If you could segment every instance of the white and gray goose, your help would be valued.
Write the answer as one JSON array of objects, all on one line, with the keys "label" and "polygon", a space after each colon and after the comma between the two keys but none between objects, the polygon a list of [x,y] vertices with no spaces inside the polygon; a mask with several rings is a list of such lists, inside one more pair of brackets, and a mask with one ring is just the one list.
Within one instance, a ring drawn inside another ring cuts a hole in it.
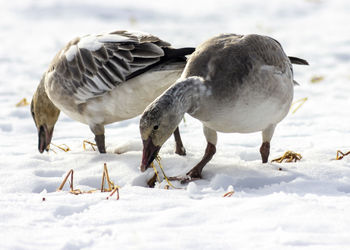
[{"label": "white and gray goose", "polygon": [[309,64],[304,60],[299,58],[286,56],[279,42],[269,37],[254,34],[248,35],[223,34],[209,39],[196,48],[185,68],[181,78],[171,87],[146,108],[140,120],[140,131],[144,146],[141,167],[141,171],[145,171],[154,159],[163,144],[178,126],[185,113],[189,114],[203,123],[203,130],[208,144],[202,160],[188,172],[186,177],[179,179],[186,180],[201,178],[202,170],[216,152],[217,132],[230,133],[248,133],[262,131],[262,144],[260,150],[263,163],[267,163],[270,149],[270,142],[276,126],[288,113],[293,97],[293,85],[294,85],[292,64]]},{"label": "white and gray goose", "polygon": [[[142,113],[147,105],[151,102],[177,80],[180,76],[186,63],[186,56],[193,52],[195,48],[186,48],[174,49],[166,42],[153,35],[140,32],[116,31],[109,33],[94,35],[89,35],[70,41],[53,59],[48,69],[43,76],[31,102],[31,112],[38,131],[39,143],[38,148],[41,153],[48,148],[52,138],[54,127],[61,111],[77,121],[88,124],[95,137],[99,152],[106,153],[105,146],[104,125],[132,118]],[[176,152],[180,154],[186,154],[177,128],[174,132],[176,143]]]}]

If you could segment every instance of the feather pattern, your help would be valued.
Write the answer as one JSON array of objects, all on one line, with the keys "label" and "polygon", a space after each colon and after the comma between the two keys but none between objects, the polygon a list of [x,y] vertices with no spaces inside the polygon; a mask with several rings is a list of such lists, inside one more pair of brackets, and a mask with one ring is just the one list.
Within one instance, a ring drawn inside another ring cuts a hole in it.
[{"label": "feather pattern", "polygon": [[137,72],[157,63],[164,56],[164,52],[163,48],[168,48],[170,44],[161,40],[157,37],[146,33],[138,32],[116,31],[114,32],[98,35],[88,35],[81,38],[74,39],[56,55],[49,68],[47,74],[51,73],[51,84],[60,84],[65,91],[74,96],[79,103],[83,103],[90,99],[104,94],[124,82]]}]

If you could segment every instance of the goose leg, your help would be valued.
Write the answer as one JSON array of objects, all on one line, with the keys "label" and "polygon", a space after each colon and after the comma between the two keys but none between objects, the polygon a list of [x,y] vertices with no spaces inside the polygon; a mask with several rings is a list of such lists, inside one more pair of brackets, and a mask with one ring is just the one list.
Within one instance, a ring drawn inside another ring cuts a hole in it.
[{"label": "goose leg", "polygon": [[174,134],[174,136],[176,144],[176,148],[175,153],[181,155],[186,155],[186,151],[183,145],[180,134],[179,129],[178,127],[177,127],[173,134]]},{"label": "goose leg", "polygon": [[95,141],[97,146],[100,153],[106,153],[105,144],[104,126],[99,124],[95,125],[90,125],[91,132],[92,131],[95,135]]},{"label": "goose leg", "polygon": [[97,146],[100,153],[106,153],[105,144],[105,135],[103,134],[101,135],[95,135],[95,141]]},{"label": "goose leg", "polygon": [[262,137],[263,141],[261,146],[260,148],[260,152],[262,160],[263,163],[267,163],[270,151],[270,142],[272,138],[276,125],[270,125],[268,128],[262,131]]},{"label": "goose leg", "polygon": [[201,174],[204,167],[212,158],[213,156],[216,152],[216,146],[209,142],[208,141],[204,156],[203,157],[201,161],[186,174],[189,178],[189,180],[192,180],[201,179]]},{"label": "goose leg", "polygon": [[201,179],[201,174],[203,169],[207,163],[211,160],[213,156],[216,152],[217,134],[216,131],[215,131],[204,126],[203,129],[204,134],[207,140],[207,146],[203,157],[201,161],[187,173],[185,177],[170,177],[169,180],[177,180],[183,183],[189,182],[195,180]]}]

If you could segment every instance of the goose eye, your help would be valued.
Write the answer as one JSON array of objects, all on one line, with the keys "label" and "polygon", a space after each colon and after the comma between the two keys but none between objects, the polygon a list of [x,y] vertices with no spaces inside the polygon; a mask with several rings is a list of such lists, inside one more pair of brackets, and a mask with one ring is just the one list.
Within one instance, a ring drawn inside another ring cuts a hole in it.
[{"label": "goose eye", "polygon": [[156,125],[153,127],[153,130],[157,130],[159,127],[160,126]]}]

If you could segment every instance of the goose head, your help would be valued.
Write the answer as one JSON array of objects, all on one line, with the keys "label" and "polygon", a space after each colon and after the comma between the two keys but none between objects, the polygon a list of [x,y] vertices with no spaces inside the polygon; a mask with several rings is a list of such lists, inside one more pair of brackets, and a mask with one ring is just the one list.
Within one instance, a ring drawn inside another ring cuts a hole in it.
[{"label": "goose head", "polygon": [[178,106],[168,95],[164,95],[160,98],[156,99],[153,103],[148,106],[142,115],[140,122],[140,129],[141,137],[143,141],[143,152],[141,166],[140,168],[142,172],[146,171],[157,155],[162,146],[172,134],[175,130],[183,117],[184,113],[178,110]]},{"label": "goose head", "polygon": [[33,96],[31,103],[31,113],[38,132],[38,149],[41,154],[44,150],[48,151],[51,141],[53,133],[54,127],[60,114],[60,110],[53,104],[47,95],[45,91],[45,87],[42,79],[36,91]]}]

